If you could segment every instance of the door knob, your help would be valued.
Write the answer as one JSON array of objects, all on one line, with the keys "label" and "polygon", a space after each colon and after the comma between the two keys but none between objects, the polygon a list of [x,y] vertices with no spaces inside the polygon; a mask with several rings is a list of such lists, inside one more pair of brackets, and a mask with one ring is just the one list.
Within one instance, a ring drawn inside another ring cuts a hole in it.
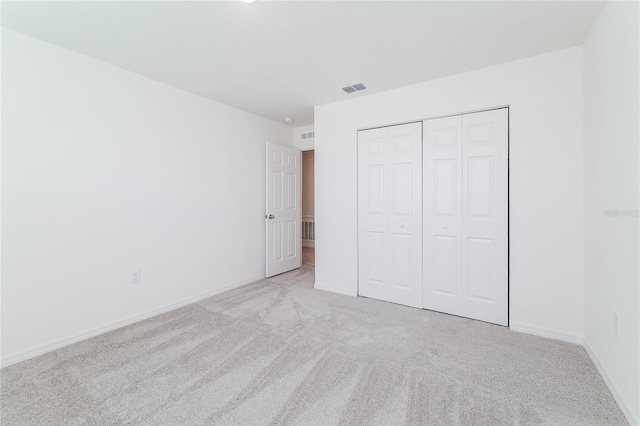
[{"label": "door knob", "polygon": [[406,226],[404,224],[400,224],[400,228],[404,228]]},{"label": "door knob", "polygon": [[447,229],[449,227],[447,225],[443,225],[442,227],[443,229]]},{"label": "door knob", "polygon": [[265,215],[265,218],[270,219],[274,219],[274,215]]}]

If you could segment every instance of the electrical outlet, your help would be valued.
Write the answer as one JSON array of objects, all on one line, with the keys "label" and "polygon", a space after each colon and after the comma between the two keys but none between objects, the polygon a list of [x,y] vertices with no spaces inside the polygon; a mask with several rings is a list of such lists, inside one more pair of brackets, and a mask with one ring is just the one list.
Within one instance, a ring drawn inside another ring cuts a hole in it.
[{"label": "electrical outlet", "polygon": [[140,269],[137,269],[131,272],[131,281],[132,283],[136,283],[140,282]]},{"label": "electrical outlet", "polygon": [[620,316],[617,312],[613,312],[613,322],[614,332],[618,335],[622,334],[621,333],[620,328]]}]

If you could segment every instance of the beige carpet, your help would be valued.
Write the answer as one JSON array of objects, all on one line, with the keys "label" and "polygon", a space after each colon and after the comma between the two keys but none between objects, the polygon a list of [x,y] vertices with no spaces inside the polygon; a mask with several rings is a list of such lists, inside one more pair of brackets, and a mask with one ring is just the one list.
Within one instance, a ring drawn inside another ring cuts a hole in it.
[{"label": "beige carpet", "polygon": [[313,289],[313,265],[307,264],[302,269],[256,283],[9,367],[0,371],[2,425],[58,424],[62,425],[105,424],[195,425],[202,424],[367,424],[464,424],[487,425],[510,424],[627,424],[582,346],[521,334],[498,326],[372,300],[338,295]]}]

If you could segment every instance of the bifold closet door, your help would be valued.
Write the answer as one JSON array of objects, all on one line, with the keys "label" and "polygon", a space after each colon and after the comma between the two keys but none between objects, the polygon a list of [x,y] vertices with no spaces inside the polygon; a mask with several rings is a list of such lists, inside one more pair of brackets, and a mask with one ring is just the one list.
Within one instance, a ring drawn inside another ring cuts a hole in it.
[{"label": "bifold closet door", "polygon": [[461,261],[462,257],[462,183],[462,115],[424,121],[424,169],[423,173],[424,209],[424,274],[423,307],[442,312],[461,315],[462,273]]},{"label": "bifold closet door", "polygon": [[508,326],[508,109],[500,109],[447,118],[424,121],[424,241],[424,283],[423,304],[425,308]]},{"label": "bifold closet door", "polygon": [[422,307],[422,123],[413,123],[358,132],[358,241],[359,295],[420,308]]}]

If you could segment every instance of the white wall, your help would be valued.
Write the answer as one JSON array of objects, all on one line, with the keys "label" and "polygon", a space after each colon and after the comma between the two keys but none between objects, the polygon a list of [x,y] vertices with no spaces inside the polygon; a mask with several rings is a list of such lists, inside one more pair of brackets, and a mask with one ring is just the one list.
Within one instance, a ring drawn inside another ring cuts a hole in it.
[{"label": "white wall", "polygon": [[[75,53],[5,29],[2,33],[2,353],[3,365],[135,319],[205,293],[211,293],[264,276],[265,141],[293,145],[292,129],[171,87]],[[140,267],[142,282],[130,284],[130,272]]]},{"label": "white wall", "polygon": [[359,128],[419,119],[510,104],[510,319],[512,328],[581,343],[583,332],[583,277],[582,116],[582,48],[581,46],[381,93],[317,107],[315,111],[316,203],[316,287],[355,296],[357,289],[357,188],[356,133]]},{"label": "white wall", "polygon": [[294,146],[299,149],[303,151],[312,150],[314,149],[314,138],[308,139],[310,138],[301,139],[301,135],[304,133],[313,132],[314,128],[313,124],[308,126],[300,127],[293,129]]},{"label": "white wall", "polygon": [[[639,99],[639,8],[637,2],[612,2],[605,6],[584,44],[584,82],[585,106],[584,110],[585,242],[585,345],[632,425],[640,423],[640,319],[639,315],[640,285],[640,230],[638,217],[605,216],[605,210],[637,210],[639,206],[640,176],[639,121],[640,112]],[[620,314],[621,335],[615,334],[612,319],[614,311]]]}]

